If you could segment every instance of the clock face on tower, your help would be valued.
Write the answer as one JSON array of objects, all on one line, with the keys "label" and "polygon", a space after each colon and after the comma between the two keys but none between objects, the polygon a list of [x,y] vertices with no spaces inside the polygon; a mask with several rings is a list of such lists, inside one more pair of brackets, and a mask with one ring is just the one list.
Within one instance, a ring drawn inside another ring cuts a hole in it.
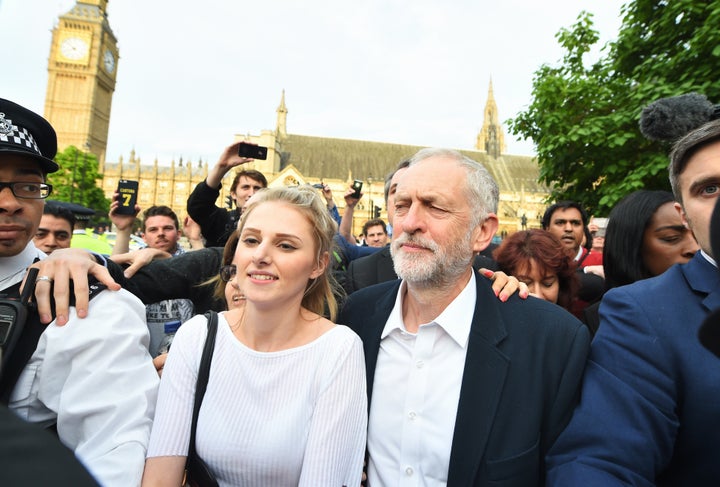
[{"label": "clock face on tower", "polygon": [[113,53],[108,49],[106,49],[103,56],[103,61],[105,70],[110,74],[114,73],[115,65],[115,58]]},{"label": "clock face on tower", "polygon": [[78,61],[86,58],[89,52],[89,45],[86,40],[79,37],[68,37],[63,40],[60,46],[60,49],[62,56],[69,60]]}]

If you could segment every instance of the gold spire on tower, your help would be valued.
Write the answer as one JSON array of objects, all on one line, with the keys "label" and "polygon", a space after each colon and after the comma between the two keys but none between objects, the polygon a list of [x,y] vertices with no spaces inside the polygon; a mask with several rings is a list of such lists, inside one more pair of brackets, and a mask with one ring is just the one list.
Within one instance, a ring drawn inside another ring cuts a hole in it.
[{"label": "gold spire on tower", "polygon": [[477,137],[475,148],[478,150],[484,151],[489,155],[497,159],[501,154],[506,152],[506,148],[504,140],[504,133],[499,119],[497,107],[494,97],[492,79],[491,77],[489,85],[488,96],[484,112],[484,116],[483,125],[480,132]]},{"label": "gold spire on tower", "polygon": [[285,99],[285,91],[283,88],[282,92],[281,101],[276,111],[277,115],[276,129],[277,137],[283,139],[287,137],[287,118],[288,110],[286,106]]}]

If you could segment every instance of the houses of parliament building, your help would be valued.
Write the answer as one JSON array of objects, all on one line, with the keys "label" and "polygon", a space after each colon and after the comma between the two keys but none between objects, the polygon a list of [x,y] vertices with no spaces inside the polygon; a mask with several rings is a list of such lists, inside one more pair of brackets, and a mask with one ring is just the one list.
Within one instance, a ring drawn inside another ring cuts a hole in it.
[{"label": "houses of parliament building", "polygon": [[[105,161],[112,100],[116,80],[118,53],[117,40],[110,27],[106,12],[108,0],[78,0],[70,11],[61,15],[53,31],[48,66],[48,83],[45,104],[45,116],[57,131],[59,151],[71,145],[95,154],[98,158],[103,190],[110,199],[120,179],[139,180],[138,204],[144,209],[153,205],[171,206],[182,220],[186,214],[186,200],[196,184],[205,179],[209,168],[207,161],[142,161],[131,151],[127,160]],[[278,108],[275,127],[252,135],[235,135],[235,140],[246,140],[269,148],[267,160],[257,160],[241,167],[260,170],[267,178],[270,187],[323,182],[331,187],[341,214],[344,207],[343,194],[355,178],[364,181],[363,197],[356,208],[352,231],[357,235],[366,220],[372,218],[374,207],[379,207],[381,217],[387,219],[383,194],[385,175],[393,170],[400,161],[413,155],[421,146],[292,134],[288,132],[288,109],[283,91]],[[484,165],[500,186],[499,235],[520,230],[523,215],[529,227],[539,227],[549,190],[538,182],[539,169],[535,158],[506,154],[504,136],[490,82],[482,126],[472,150],[458,151]],[[225,202],[232,176],[224,178],[218,206]]]}]

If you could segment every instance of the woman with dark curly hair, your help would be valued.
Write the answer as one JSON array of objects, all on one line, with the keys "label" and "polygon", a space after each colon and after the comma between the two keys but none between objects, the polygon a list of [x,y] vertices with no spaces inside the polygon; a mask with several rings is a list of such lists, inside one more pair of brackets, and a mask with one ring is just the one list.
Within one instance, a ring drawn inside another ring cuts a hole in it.
[{"label": "woman with dark curly hair", "polygon": [[573,258],[559,240],[547,231],[538,228],[514,233],[506,238],[494,252],[493,255],[501,271],[514,276],[520,281],[527,285],[531,295],[557,304],[568,310],[576,297],[579,285],[578,279],[575,272],[576,268]]}]

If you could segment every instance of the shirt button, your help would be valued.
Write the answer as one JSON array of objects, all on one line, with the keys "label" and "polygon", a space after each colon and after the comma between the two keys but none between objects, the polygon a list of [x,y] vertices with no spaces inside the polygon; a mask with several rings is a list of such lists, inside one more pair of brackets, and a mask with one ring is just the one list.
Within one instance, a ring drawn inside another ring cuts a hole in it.
[{"label": "shirt button", "polygon": [[410,411],[412,412],[409,412],[408,416],[410,420],[415,420],[417,415],[416,414],[414,411]]},{"label": "shirt button", "polygon": [[414,472],[413,468],[411,467],[407,467],[405,470],[406,475],[408,476],[412,476]]},{"label": "shirt button", "polygon": [[424,366],[424,362],[421,360],[417,360],[415,365],[416,365],[417,368],[422,368]]}]

